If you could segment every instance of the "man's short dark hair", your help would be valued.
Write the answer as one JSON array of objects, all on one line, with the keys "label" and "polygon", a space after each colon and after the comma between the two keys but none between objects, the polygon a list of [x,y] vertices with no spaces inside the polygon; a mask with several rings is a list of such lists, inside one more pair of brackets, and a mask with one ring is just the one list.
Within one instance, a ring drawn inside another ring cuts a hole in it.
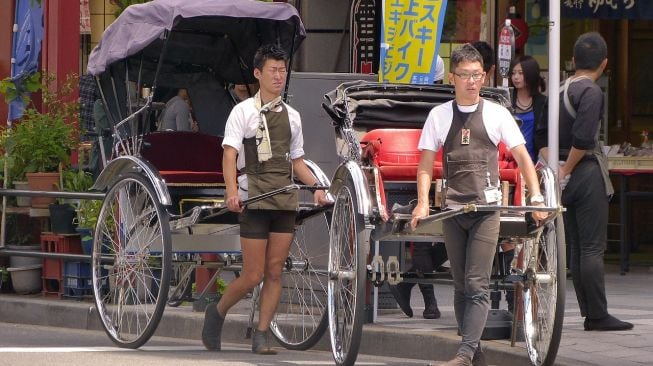
[{"label": "man's short dark hair", "polygon": [[489,72],[490,68],[495,65],[495,57],[493,48],[487,42],[483,41],[476,41],[470,44],[482,55],[483,61],[483,67],[485,72]]},{"label": "man's short dark hair", "polygon": [[288,55],[286,51],[278,46],[273,44],[267,44],[259,47],[256,52],[253,61],[253,65],[255,69],[261,70],[266,61],[270,59],[279,61],[283,61],[287,63],[288,59]]},{"label": "man's short dark hair", "polygon": [[481,55],[471,44],[467,43],[468,44],[464,44],[452,52],[450,62],[450,71],[454,71],[458,64],[462,62],[479,62],[483,67],[483,59]]},{"label": "man's short dark hair", "polygon": [[607,46],[605,41],[599,33],[595,32],[590,32],[581,35],[577,40],[574,46],[574,56],[575,66],[577,70],[597,70],[601,64],[607,57]]}]

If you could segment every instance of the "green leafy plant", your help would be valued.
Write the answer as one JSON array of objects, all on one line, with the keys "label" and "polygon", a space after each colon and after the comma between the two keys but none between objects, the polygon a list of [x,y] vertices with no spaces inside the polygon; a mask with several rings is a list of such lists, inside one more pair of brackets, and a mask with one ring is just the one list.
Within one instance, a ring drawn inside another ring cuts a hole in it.
[{"label": "green leafy plant", "polygon": [[[0,132],[0,147],[8,155],[4,162],[8,167],[14,180],[23,179],[25,174],[31,172],[50,172],[57,171],[60,163],[67,165],[70,158],[70,153],[78,144],[78,133],[75,125],[78,120],[79,108],[78,100],[72,96],[79,79],[74,74],[68,76],[61,86],[55,87],[56,78],[52,75],[40,77],[40,89],[42,93],[42,111],[37,110],[33,104],[29,103],[22,118],[12,129],[2,128]],[[10,93],[12,89],[4,89],[4,91]]]}]

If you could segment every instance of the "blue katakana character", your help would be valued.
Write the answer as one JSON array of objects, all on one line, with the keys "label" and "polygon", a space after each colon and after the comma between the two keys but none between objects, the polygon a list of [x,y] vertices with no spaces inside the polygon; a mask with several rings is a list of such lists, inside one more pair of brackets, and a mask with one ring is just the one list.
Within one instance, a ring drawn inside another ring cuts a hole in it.
[{"label": "blue katakana character", "polygon": [[409,64],[405,63],[398,63],[394,70],[398,75],[397,74],[397,79],[399,80],[404,78],[408,72],[410,67]]}]

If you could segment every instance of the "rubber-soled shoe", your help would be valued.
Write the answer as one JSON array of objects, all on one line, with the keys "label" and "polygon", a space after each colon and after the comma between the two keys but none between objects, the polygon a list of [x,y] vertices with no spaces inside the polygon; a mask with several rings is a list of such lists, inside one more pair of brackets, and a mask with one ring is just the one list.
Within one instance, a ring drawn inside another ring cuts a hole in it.
[{"label": "rubber-soled shoe", "polygon": [[584,322],[584,327],[585,331],[616,331],[631,330],[635,326],[631,323],[622,321],[610,315],[608,315],[603,318],[599,319],[592,319],[586,318]]},{"label": "rubber-soled shoe", "polygon": [[221,351],[221,335],[224,319],[219,313],[217,309],[217,305],[213,303],[207,305],[205,312],[204,324],[202,331],[202,340],[203,344],[207,350],[216,351]]},{"label": "rubber-soled shoe", "polygon": [[472,365],[475,366],[488,366],[487,359],[486,361],[485,355],[481,348],[480,343],[476,350],[472,359]]},{"label": "rubber-soled shoe", "polygon": [[395,286],[388,286],[391,292],[401,309],[409,318],[413,318],[413,311],[410,305],[410,301],[411,291],[414,284],[410,284],[402,282]]},{"label": "rubber-soled shoe", "polygon": [[435,303],[431,303],[431,304],[426,305],[425,309],[423,312],[423,318],[426,319],[439,319],[441,316],[439,309]]},{"label": "rubber-soled shoe", "polygon": [[276,355],[277,353],[276,349],[271,348],[269,344],[268,331],[261,331],[256,329],[253,335],[252,340],[252,352],[256,354],[263,355]]},{"label": "rubber-soled shoe", "polygon": [[420,285],[419,287],[422,293],[424,301],[425,306],[425,310],[423,312],[423,318],[428,319],[436,319],[440,318],[441,314],[438,308],[433,286],[431,285],[426,286]]}]

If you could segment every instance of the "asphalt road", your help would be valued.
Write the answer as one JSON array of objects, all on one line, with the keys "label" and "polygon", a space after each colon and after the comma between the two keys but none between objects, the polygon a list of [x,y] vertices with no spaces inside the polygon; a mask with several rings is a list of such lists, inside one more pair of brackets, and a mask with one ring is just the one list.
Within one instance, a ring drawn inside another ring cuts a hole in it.
[{"label": "asphalt road", "polygon": [[[334,364],[331,353],[322,351],[293,351],[282,349],[277,356],[262,356],[252,354],[248,344],[223,344],[223,351],[218,353],[205,351],[200,342],[172,338],[154,337],[143,347],[137,350],[119,349],[111,342],[104,332],[4,323],[0,323],[0,365],[5,366],[61,365],[70,366],[74,365],[113,366],[121,365],[158,366],[174,365],[249,366],[282,366],[301,365],[314,366]],[[355,365],[375,366],[424,365],[428,363],[423,360],[415,360],[372,356],[360,354]]]}]

